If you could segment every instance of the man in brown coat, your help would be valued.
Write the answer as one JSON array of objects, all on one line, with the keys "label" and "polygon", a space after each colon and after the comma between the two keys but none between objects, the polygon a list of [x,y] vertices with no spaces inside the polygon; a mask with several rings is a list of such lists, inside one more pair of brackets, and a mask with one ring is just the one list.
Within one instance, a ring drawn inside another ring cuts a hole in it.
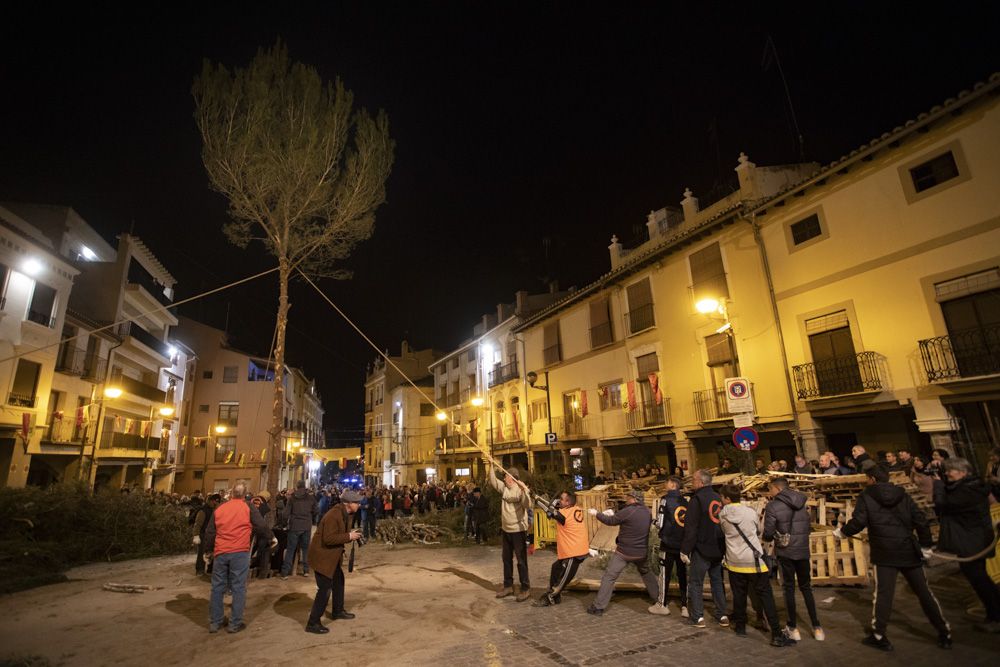
[{"label": "man in brown coat", "polygon": [[308,561],[313,568],[318,588],[306,627],[307,632],[323,634],[330,630],[321,624],[321,618],[332,593],[333,601],[331,619],[353,619],[355,615],[344,610],[344,589],[345,581],[342,566],[345,544],[361,538],[360,531],[348,529],[352,522],[352,516],[360,508],[361,496],[353,490],[347,490],[341,496],[341,502],[326,512],[319,524],[308,550]]}]

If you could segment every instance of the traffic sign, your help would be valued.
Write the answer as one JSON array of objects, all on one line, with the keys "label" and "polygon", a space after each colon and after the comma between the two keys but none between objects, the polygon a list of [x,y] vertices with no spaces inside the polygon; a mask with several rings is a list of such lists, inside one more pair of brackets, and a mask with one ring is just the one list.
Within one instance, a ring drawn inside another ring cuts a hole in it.
[{"label": "traffic sign", "polygon": [[733,434],[733,441],[736,448],[742,451],[752,451],[756,449],[759,443],[759,436],[756,430],[751,427],[743,427],[735,430]]},{"label": "traffic sign", "polygon": [[746,413],[752,413],[754,410],[752,395],[750,389],[750,382],[745,378],[739,377],[725,379],[725,385],[726,397],[728,410],[731,414]]},{"label": "traffic sign", "polygon": [[553,445],[557,443],[557,434],[553,432],[547,432],[545,435],[545,444],[549,445]]},{"label": "traffic sign", "polygon": [[754,419],[752,413],[739,413],[733,415],[734,428],[753,427]]}]

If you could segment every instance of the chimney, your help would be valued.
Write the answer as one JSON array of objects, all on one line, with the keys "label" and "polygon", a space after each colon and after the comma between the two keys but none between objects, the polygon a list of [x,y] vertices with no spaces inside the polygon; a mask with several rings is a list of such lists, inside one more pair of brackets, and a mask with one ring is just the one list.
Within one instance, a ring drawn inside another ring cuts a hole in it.
[{"label": "chimney", "polygon": [[409,356],[409,349],[408,342],[404,339],[401,343],[401,358],[405,358]]},{"label": "chimney", "polygon": [[611,265],[612,271],[619,266],[621,262],[623,247],[616,235],[613,235],[611,239],[611,243],[608,247],[610,255]]},{"label": "chimney", "polygon": [[646,227],[647,226],[649,240],[654,240],[660,236],[660,227],[656,211],[650,211],[647,217]]},{"label": "chimney", "polygon": [[690,222],[695,218],[699,210],[699,201],[693,194],[689,188],[686,188],[684,192],[684,199],[680,202],[682,207],[685,222]]},{"label": "chimney", "polygon": [[520,290],[515,293],[515,302],[516,300],[515,311],[518,314],[522,314],[527,312],[528,308],[528,292],[524,290]]},{"label": "chimney", "polygon": [[748,157],[745,153],[741,152],[738,159],[738,165],[735,169],[739,179],[741,199],[757,199],[756,193],[757,189],[756,184],[755,164],[749,161]]},{"label": "chimney", "polygon": [[556,294],[559,290],[559,285],[558,280],[551,280],[548,285],[549,290],[549,294]]}]

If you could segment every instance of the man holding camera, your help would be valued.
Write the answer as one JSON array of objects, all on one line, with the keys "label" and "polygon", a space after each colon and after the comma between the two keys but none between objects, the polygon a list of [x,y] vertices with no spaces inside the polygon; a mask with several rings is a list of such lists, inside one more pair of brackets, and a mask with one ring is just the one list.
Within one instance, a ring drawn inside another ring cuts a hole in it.
[{"label": "man holding camera", "polygon": [[361,497],[356,491],[348,490],[341,495],[339,504],[332,507],[323,517],[309,546],[308,560],[313,568],[318,589],[305,630],[310,633],[321,634],[329,633],[329,629],[321,624],[321,618],[332,593],[332,613],[328,616],[334,620],[355,618],[354,614],[347,612],[344,608],[344,591],[345,581],[342,566],[345,544],[362,539],[361,531],[349,530],[354,514],[360,509]]}]

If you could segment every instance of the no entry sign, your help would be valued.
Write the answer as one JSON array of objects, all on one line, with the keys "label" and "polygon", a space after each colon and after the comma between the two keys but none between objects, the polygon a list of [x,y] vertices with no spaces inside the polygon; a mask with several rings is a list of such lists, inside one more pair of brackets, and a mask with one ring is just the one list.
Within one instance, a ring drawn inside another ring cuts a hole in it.
[{"label": "no entry sign", "polygon": [[742,451],[752,451],[756,449],[759,443],[759,435],[756,430],[750,427],[744,427],[735,430],[733,434],[733,442],[735,447]]}]

